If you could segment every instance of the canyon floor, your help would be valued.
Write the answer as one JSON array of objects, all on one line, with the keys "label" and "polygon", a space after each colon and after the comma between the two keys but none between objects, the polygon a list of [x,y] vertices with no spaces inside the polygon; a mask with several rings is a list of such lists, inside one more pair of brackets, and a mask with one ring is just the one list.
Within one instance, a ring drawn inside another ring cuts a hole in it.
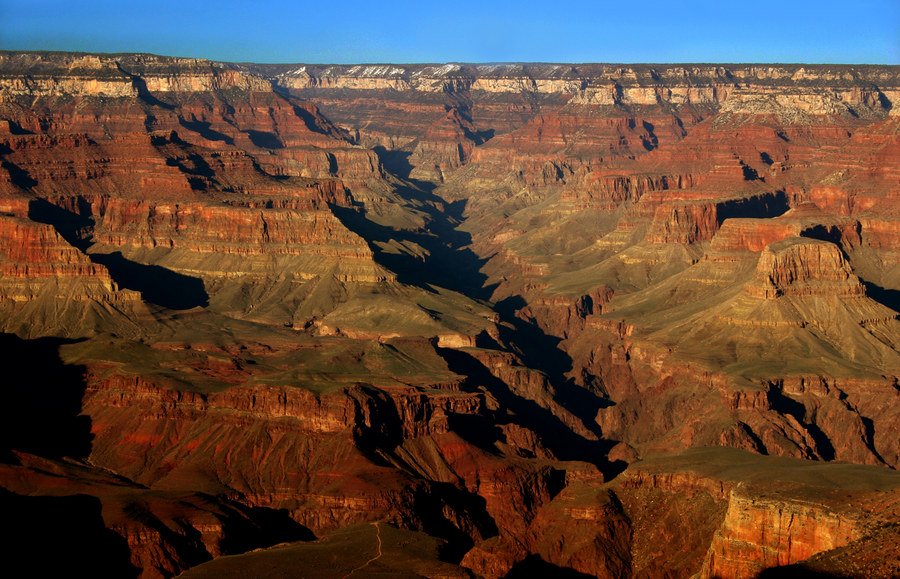
[{"label": "canyon floor", "polygon": [[16,576],[182,577],[897,577],[900,571],[900,226],[900,67],[858,65],[254,65],[148,55],[0,52],[0,361],[6,412],[0,430],[3,567]]}]

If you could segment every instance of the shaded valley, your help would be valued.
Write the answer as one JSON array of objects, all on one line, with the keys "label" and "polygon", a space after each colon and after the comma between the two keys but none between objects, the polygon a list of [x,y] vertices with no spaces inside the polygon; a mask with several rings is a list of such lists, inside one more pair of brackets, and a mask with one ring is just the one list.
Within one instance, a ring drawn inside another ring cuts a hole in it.
[{"label": "shaded valley", "polygon": [[[900,68],[888,66],[770,65],[252,65],[155,56],[0,52],[0,337],[7,399],[0,477],[13,565],[38,557],[81,560],[95,575],[129,577],[283,576],[301,568],[310,576],[499,577],[775,577],[800,572],[833,577],[896,577],[900,489],[900,323],[896,297],[900,292]],[[78,540],[59,550],[39,537],[46,525]]]}]

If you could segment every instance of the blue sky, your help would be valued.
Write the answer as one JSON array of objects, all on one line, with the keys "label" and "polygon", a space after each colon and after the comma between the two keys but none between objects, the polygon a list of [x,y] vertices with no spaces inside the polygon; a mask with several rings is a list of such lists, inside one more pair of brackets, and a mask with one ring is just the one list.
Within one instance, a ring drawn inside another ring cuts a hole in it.
[{"label": "blue sky", "polygon": [[395,62],[783,62],[900,64],[900,0],[784,1],[773,3],[730,2],[726,0],[618,2],[569,0],[536,2],[450,0],[443,2],[397,0],[386,4],[371,1],[299,1],[197,0],[138,2],[127,0],[0,0],[0,48],[14,50],[57,50],[107,52],[142,52],[230,61],[332,63]]}]

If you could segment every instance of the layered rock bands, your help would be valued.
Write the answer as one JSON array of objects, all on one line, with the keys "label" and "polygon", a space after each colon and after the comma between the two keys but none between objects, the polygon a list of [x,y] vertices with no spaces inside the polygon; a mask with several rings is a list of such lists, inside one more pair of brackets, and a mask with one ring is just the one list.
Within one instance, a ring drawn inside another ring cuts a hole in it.
[{"label": "layered rock bands", "polygon": [[0,432],[0,492],[12,574],[188,577],[394,574],[433,577],[761,577],[803,573],[842,577],[896,577],[900,394],[900,70],[893,66],[759,65],[242,65],[161,56],[0,52],[0,346],[6,414]]}]

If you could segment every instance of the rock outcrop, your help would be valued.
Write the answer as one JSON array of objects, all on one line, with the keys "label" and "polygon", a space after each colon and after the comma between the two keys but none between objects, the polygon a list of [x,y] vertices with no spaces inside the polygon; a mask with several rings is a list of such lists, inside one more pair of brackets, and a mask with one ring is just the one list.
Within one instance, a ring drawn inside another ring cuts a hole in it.
[{"label": "rock outcrop", "polygon": [[232,567],[253,576],[261,567],[309,563],[348,549],[347,569],[454,576],[742,577],[798,569],[842,575],[896,576],[888,560],[896,523],[900,357],[899,71],[889,66],[721,65],[251,65],[155,56],[1,52],[0,57],[0,328],[9,412],[0,432],[0,495],[18,551],[50,560],[38,529],[60,522],[61,533],[85,537],[62,555],[85,551],[84,564],[116,576],[168,577],[194,567],[195,577]]}]

